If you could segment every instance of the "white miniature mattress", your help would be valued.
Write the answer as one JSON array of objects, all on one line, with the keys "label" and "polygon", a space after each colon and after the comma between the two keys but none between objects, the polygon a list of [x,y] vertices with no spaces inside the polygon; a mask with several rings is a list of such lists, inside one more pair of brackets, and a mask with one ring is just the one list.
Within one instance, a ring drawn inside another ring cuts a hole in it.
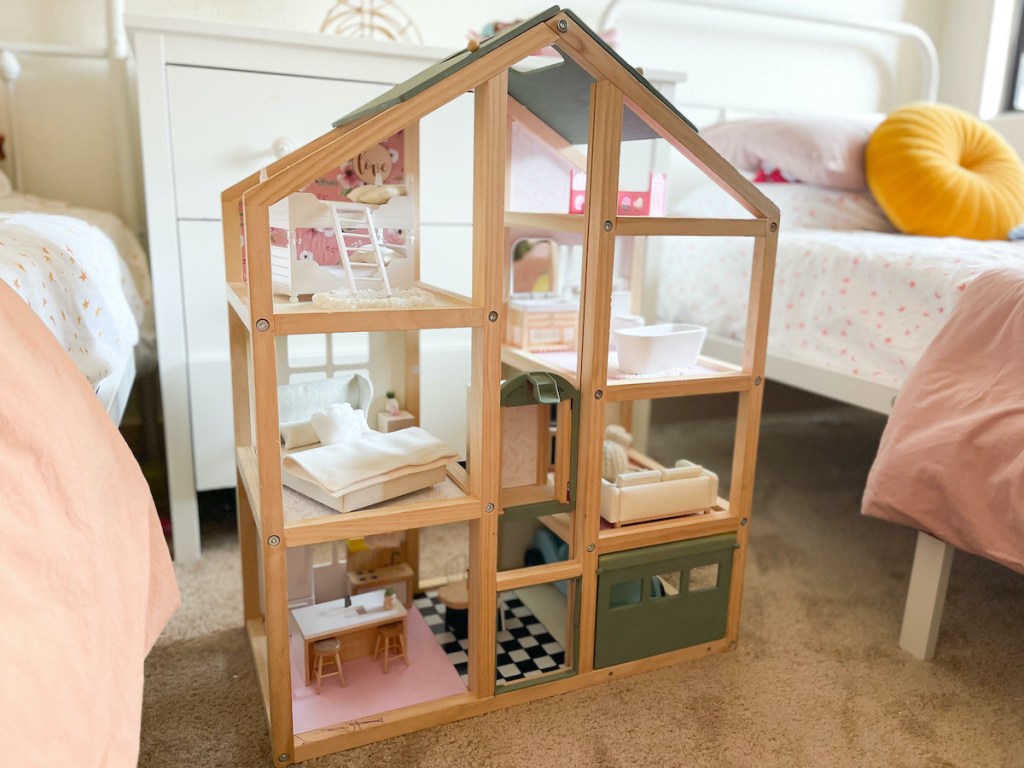
[{"label": "white miniature mattress", "polygon": [[146,257],[134,235],[115,216],[104,212],[71,207],[64,203],[14,193],[0,196],[0,278],[9,284],[47,325],[91,383],[98,387],[106,377],[123,369],[124,362],[138,348],[137,366],[143,371],[155,361],[150,280]]},{"label": "white miniature mattress", "polygon": [[[917,237],[892,233],[814,229],[787,229],[784,211],[779,239],[769,335],[769,352],[815,366],[897,388],[944,323],[964,287],[984,271],[996,267],[1024,267],[1024,243]],[[658,320],[704,324],[711,333],[740,341],[744,337],[752,248],[751,239],[671,237],[648,240],[659,265],[657,303]]]}]

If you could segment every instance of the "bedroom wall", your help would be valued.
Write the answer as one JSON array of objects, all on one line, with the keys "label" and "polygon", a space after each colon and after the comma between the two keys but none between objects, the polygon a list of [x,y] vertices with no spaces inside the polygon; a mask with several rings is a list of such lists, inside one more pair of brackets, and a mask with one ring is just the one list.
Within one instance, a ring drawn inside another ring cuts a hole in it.
[{"label": "bedroom wall", "polygon": [[[119,212],[131,220],[132,209],[142,210],[133,192],[123,199],[117,169],[120,155],[117,115],[110,112],[108,67],[104,61],[56,60],[25,56],[16,99],[26,191]],[[658,40],[652,32],[623,33],[623,53],[630,62],[649,67],[669,67],[688,71],[687,90],[697,94],[724,79],[764,103],[785,102],[795,93],[813,90],[825,92],[839,109],[866,98],[858,79],[841,74],[847,63],[840,59],[827,65],[807,67],[808,51],[776,41],[778,28],[752,26],[747,37],[750,47],[724,57],[716,48],[715,30],[728,25],[731,34],[737,31],[729,18],[708,19],[708,12],[698,9],[676,10],[641,0],[633,0],[629,13],[648,13],[656,30],[667,13],[689,27],[707,23],[706,47],[674,45],[671,38]],[[862,0],[854,6],[842,0],[773,0],[771,7],[815,13],[844,13],[855,17],[907,21],[923,26],[940,46],[947,75],[942,96],[969,110],[989,37],[993,8],[1010,0]],[[103,46],[105,25],[102,0],[0,0],[1,41],[22,41]],[[332,0],[125,0],[127,12],[178,16],[315,32]],[[441,14],[436,0],[399,0],[423,33],[425,43],[455,50],[465,42],[466,31],[494,17],[526,16],[546,6],[548,0],[446,0]],[[596,27],[605,0],[573,0],[566,4]],[[790,74],[759,82],[759,67],[750,65],[758,56],[770,58]],[[862,56],[897,60],[915,70],[907,52],[892,48],[867,50]],[[896,101],[913,92],[908,80],[890,84],[888,97]],[[0,88],[0,132],[9,124],[10,112],[6,94]],[[735,4],[763,8],[770,3],[754,0],[734,0]],[[705,63],[710,60],[716,68],[712,79]]]}]

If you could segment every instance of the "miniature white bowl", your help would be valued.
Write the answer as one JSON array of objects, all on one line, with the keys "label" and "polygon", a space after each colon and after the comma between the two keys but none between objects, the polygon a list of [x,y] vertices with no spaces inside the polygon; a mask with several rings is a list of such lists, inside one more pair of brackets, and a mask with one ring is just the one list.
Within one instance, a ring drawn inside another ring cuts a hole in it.
[{"label": "miniature white bowl", "polygon": [[647,374],[675,368],[687,369],[696,365],[706,334],[706,328],[701,325],[672,323],[614,330],[619,367],[624,373]]}]

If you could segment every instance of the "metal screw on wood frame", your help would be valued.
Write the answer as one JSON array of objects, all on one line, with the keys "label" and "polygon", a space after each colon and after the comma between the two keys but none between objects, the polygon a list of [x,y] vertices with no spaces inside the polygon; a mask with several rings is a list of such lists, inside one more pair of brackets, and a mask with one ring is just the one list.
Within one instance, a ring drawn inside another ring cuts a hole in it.
[{"label": "metal screw on wood frame", "polygon": [[772,234],[773,233],[777,231],[778,226],[776,222],[771,222],[769,226],[769,230]]},{"label": "metal screw on wood frame", "polygon": [[493,512],[496,506],[492,503],[488,503],[485,508],[487,513]]},{"label": "metal screw on wood frame", "polygon": [[596,549],[595,544],[591,543],[587,545],[587,550],[588,552],[592,552]]},{"label": "metal screw on wood frame", "polygon": [[499,316],[497,311],[491,311],[488,316],[488,320],[491,322],[496,322]]},{"label": "metal screw on wood frame", "polygon": [[269,329],[269,321],[265,319],[259,319],[256,323],[256,327],[258,331],[264,332]]},{"label": "metal screw on wood frame", "polygon": [[760,377],[755,377],[754,384],[754,385],[759,387],[762,382],[762,378]]},{"label": "metal screw on wood frame", "polygon": [[279,755],[277,759],[278,759],[279,762],[284,763],[288,761],[290,757],[291,756],[286,753]]},{"label": "metal screw on wood frame", "polygon": [[267,541],[270,546],[278,546],[280,543],[280,537],[276,535],[271,535]]},{"label": "metal screw on wood frame", "polygon": [[563,19],[558,21],[557,26],[559,32],[564,33],[568,31],[568,26],[569,26],[567,21]]},{"label": "metal screw on wood frame", "polygon": [[597,390],[596,390],[594,395],[595,399],[599,400],[603,398],[603,391],[599,389]]},{"label": "metal screw on wood frame", "polygon": [[604,220],[603,227],[604,231],[609,232],[612,230],[613,226],[612,222],[610,220],[606,220],[605,222]]},{"label": "metal screw on wood frame", "polygon": [[741,527],[742,526],[746,526],[748,522],[748,518],[742,518],[740,522]]}]

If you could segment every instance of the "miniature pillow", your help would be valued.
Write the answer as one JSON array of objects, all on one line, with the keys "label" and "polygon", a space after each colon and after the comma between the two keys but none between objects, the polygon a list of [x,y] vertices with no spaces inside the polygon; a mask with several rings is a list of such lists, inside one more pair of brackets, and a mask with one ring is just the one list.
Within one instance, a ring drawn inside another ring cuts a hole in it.
[{"label": "miniature pillow", "polygon": [[695,478],[701,476],[703,472],[703,467],[687,462],[684,464],[678,464],[675,467],[662,469],[661,472],[662,480],[666,481]]},{"label": "miniature pillow", "polygon": [[307,419],[280,423],[280,432],[281,440],[285,449],[292,449],[314,444],[320,441],[318,436],[312,425],[311,420]]},{"label": "miniature pillow", "polygon": [[721,122],[701,129],[700,135],[729,162],[741,170],[754,173],[762,170],[776,172],[784,179],[840,189],[861,190],[867,187],[864,172],[864,153],[867,142],[880,118],[795,117],[791,118],[758,118]]},{"label": "miniature pillow", "polygon": [[996,131],[971,115],[946,105],[920,103],[899,109],[887,118],[872,135],[866,153],[868,182],[878,202],[899,229],[909,234],[940,237],[947,236],[986,240],[1005,240],[1013,227],[1024,221],[1024,166],[1013,149]]},{"label": "miniature pillow", "polygon": [[[372,264],[376,262],[376,256],[373,247],[369,245],[353,251],[349,254],[350,262],[355,263],[363,263]],[[381,247],[380,249],[385,266],[389,265],[392,260],[399,254],[391,248]]]},{"label": "miniature pillow", "polygon": [[349,442],[360,439],[369,430],[362,410],[356,410],[348,403],[337,403],[314,413],[310,419],[313,429],[318,437],[321,444],[326,445]]},{"label": "miniature pillow", "polygon": [[621,473],[616,477],[615,482],[616,487],[622,488],[637,485],[660,482],[661,478],[661,471],[654,469]]}]

